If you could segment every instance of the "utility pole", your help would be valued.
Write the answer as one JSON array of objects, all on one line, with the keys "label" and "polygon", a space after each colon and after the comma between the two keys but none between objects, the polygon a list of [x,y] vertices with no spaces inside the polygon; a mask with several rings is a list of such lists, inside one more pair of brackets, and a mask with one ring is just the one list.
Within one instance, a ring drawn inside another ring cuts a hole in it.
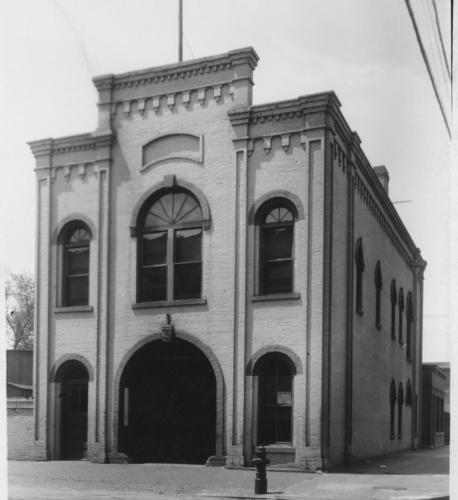
[{"label": "utility pole", "polygon": [[178,61],[181,62],[183,61],[183,5],[182,0],[179,0],[179,10],[178,17],[179,31],[178,52]]}]

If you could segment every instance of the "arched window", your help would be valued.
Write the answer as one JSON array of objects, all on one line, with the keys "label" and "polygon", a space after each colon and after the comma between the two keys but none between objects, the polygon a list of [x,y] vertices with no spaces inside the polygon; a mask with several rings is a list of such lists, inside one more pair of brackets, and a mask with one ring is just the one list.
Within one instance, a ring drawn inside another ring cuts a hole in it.
[{"label": "arched window", "polygon": [[399,344],[403,345],[404,344],[403,333],[403,315],[405,307],[404,304],[404,295],[403,288],[399,289],[398,301],[399,317],[398,315],[399,324],[398,331],[399,329],[399,334],[398,338]]},{"label": "arched window", "polygon": [[90,244],[91,234],[87,226],[83,223],[79,221],[68,224],[64,229],[61,236],[61,241],[63,253],[62,288],[62,306],[80,306],[89,304],[89,270]]},{"label": "arched window", "polygon": [[362,238],[358,238],[356,245],[355,257],[356,265],[356,312],[361,315],[363,314],[363,306],[362,302],[363,292],[363,283],[364,261],[363,249],[362,242]]},{"label": "arched window", "polygon": [[258,444],[288,443],[292,443],[292,414],[293,396],[292,391],[293,383],[294,367],[290,360],[285,355],[278,353],[264,355],[258,362],[254,369],[254,375],[259,376],[258,395]]},{"label": "arched window", "polygon": [[394,278],[391,283],[391,337],[392,339],[396,339],[396,313],[397,297],[396,282]]},{"label": "arched window", "polygon": [[297,214],[295,207],[287,200],[280,198],[275,198],[267,202],[261,207],[257,216],[257,220],[260,227],[260,260],[259,293],[262,295],[293,292],[294,284],[294,224]]},{"label": "arched window", "polygon": [[407,341],[406,356],[408,361],[412,361],[412,335],[413,317],[412,294],[410,291],[407,295],[406,316],[406,343]]},{"label": "arched window", "polygon": [[400,382],[398,386],[398,393],[397,397],[398,409],[398,439],[402,439],[402,406],[404,402],[404,393],[402,383]]},{"label": "arched window", "polygon": [[376,292],[375,297],[375,324],[377,329],[381,329],[381,299],[382,281],[382,277],[380,261],[378,261],[375,268],[375,288]]},{"label": "arched window", "polygon": [[181,189],[159,191],[146,202],[139,214],[138,233],[138,265],[137,302],[161,301],[200,298],[202,286],[202,267],[201,244],[203,227],[202,210],[195,196],[187,190]]},{"label": "arched window", "polygon": [[411,383],[410,379],[407,380],[406,391],[406,406],[412,406],[413,404],[413,399],[412,394]]},{"label": "arched window", "polygon": [[396,396],[396,386],[394,381],[392,378],[390,386],[390,439],[394,441],[395,435],[395,406],[397,397]]}]

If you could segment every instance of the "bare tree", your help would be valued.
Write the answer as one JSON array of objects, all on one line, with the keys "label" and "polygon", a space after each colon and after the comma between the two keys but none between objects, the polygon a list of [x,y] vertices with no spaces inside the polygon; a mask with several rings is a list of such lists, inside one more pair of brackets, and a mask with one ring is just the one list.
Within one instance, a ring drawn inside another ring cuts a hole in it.
[{"label": "bare tree", "polygon": [[33,278],[26,273],[20,274],[12,274],[6,284],[6,299],[7,303],[6,314],[7,328],[13,344],[14,349],[21,350],[33,349],[33,330],[34,308],[34,298],[35,286]]}]

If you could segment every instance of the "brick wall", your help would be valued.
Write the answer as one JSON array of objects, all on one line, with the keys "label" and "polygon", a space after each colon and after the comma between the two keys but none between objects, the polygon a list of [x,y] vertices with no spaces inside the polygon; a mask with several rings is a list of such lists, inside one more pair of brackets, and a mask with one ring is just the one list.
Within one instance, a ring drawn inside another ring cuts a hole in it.
[{"label": "brick wall", "polygon": [[[394,380],[397,387],[402,382],[405,400],[407,380],[413,381],[415,365],[406,360],[406,344],[399,344],[399,315],[396,307],[396,340],[391,339],[391,280],[396,279],[397,290],[403,286],[405,299],[408,292],[414,290],[414,274],[368,209],[361,196],[355,193],[355,241],[361,237],[363,243],[365,268],[363,275],[363,315],[354,314],[354,395],[353,454],[357,457],[377,455],[412,447],[412,409],[404,403],[402,407],[403,419],[402,439],[398,439],[397,425],[398,415],[398,408],[396,403],[395,418],[395,439],[390,440],[390,381]],[[381,292],[381,329],[375,327],[375,265],[380,260],[383,284]],[[403,331],[404,343],[406,338],[406,317],[404,309],[403,318]]]},{"label": "brick wall", "polygon": [[[90,459],[104,461],[104,449],[117,451],[119,384],[125,364],[137,349],[157,336],[169,312],[178,336],[205,347],[221,369],[225,389],[216,396],[224,418],[223,454],[234,464],[248,463],[255,443],[256,379],[245,374],[248,361],[268,347],[293,352],[302,367],[294,379],[293,443],[296,463],[307,468],[321,466],[322,452],[335,463],[343,459],[345,430],[346,323],[350,316],[348,309],[348,177],[339,159],[328,151],[330,108],[339,122],[337,98],[331,93],[316,94],[289,101],[250,108],[254,54],[245,49],[229,65],[226,54],[211,70],[202,72],[198,62],[187,71],[163,68],[95,79],[100,96],[98,133],[35,143],[38,170],[37,351],[35,374],[37,456],[59,457],[57,411],[47,415],[47,408],[58,408],[58,384],[47,379],[65,359],[81,359],[93,376],[89,383],[88,424],[88,454]],[[393,277],[406,293],[414,290],[414,275],[367,208],[367,197],[354,190],[354,241],[362,237],[365,259],[363,316],[353,314],[353,454],[358,457],[406,448],[410,442],[411,421],[408,408],[404,414],[404,439],[389,440],[389,386],[392,378],[405,387],[414,367],[405,360],[405,349],[390,337],[390,282]],[[209,205],[211,220],[202,237],[202,304],[137,307],[137,238],[132,231],[140,204],[160,186],[175,184],[199,192]],[[265,199],[278,195],[292,198],[301,215],[294,225],[294,296],[283,300],[252,300],[258,293],[259,235],[249,214]],[[89,310],[54,310],[60,305],[61,257],[57,238],[61,227],[72,218],[82,218],[91,229]],[[172,156],[144,166],[144,147],[163,135],[171,139],[163,153],[181,133],[203,138],[203,157],[197,161]],[[382,300],[382,329],[375,328],[374,266],[380,259],[383,277]]]},{"label": "brick wall", "polygon": [[33,441],[33,400],[25,400],[7,399],[7,438],[8,460],[28,460],[31,458],[30,453]]}]

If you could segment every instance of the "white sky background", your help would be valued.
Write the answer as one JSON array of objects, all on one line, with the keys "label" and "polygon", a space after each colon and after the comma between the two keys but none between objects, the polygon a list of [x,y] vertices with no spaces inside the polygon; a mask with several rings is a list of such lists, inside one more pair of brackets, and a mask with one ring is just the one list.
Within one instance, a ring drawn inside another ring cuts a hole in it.
[{"label": "white sky background", "polygon": [[[403,0],[184,0],[184,59],[192,59],[252,45],[261,58],[255,73],[254,103],[259,103],[291,98],[310,93],[334,89],[342,103],[342,110],[352,129],[358,132],[365,152],[372,165],[386,165],[390,174],[390,196],[393,201],[412,200],[395,206],[428,264],[425,275],[424,318],[424,361],[449,361],[449,260],[450,180],[448,138]],[[11,1],[2,3],[0,31],[0,113],[0,142],[2,175],[0,179],[1,261],[4,273],[34,270],[35,188],[34,160],[25,141],[93,131],[96,127],[97,95],[91,80],[96,75],[140,69],[177,61],[177,0],[51,0]]]}]

